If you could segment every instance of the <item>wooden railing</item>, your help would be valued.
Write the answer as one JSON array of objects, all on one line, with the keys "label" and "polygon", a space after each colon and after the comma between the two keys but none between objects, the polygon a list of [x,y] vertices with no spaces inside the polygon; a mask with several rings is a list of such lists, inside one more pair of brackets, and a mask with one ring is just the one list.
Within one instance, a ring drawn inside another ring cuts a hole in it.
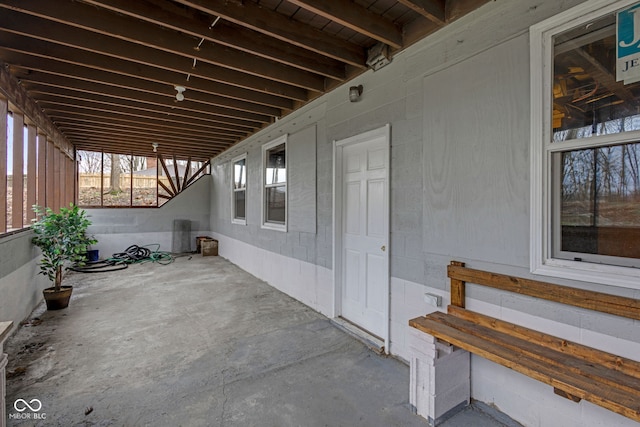
[{"label": "wooden railing", "polygon": [[[133,177],[127,174],[122,174],[119,179],[121,188],[130,188],[132,183],[134,188],[156,188],[156,176],[138,175],[133,174]],[[101,188],[100,182],[102,176],[103,187],[102,188],[110,188],[110,176],[106,175],[103,176],[99,173],[91,174],[81,173],[83,174],[79,174],[78,181],[79,188]],[[162,176],[157,178],[162,182],[167,185],[169,184],[169,178]]]}]

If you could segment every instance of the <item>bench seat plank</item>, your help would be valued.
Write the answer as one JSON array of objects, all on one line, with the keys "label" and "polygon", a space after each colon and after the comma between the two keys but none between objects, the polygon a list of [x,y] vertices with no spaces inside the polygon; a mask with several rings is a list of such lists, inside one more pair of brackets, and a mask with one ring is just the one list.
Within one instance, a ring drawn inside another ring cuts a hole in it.
[{"label": "bench seat plank", "polygon": [[474,335],[500,346],[522,354],[550,365],[605,384],[610,387],[618,388],[627,393],[637,393],[640,400],[640,379],[620,371],[614,371],[591,361],[576,357],[569,354],[557,351],[540,344],[473,323],[460,318],[442,313],[433,313],[430,318],[434,320],[468,334]]},{"label": "bench seat plank", "polygon": [[[601,366],[594,365],[585,360],[532,343],[452,315],[436,312],[423,317],[410,320],[409,325],[437,338],[549,385],[568,395],[583,399],[640,422],[640,389],[635,389],[638,379],[621,372],[609,370]],[[565,363],[570,369],[560,369]]]},{"label": "bench seat plank", "polygon": [[640,362],[613,354],[540,332],[518,325],[504,321],[472,311],[449,305],[448,308],[448,313],[452,315],[489,328],[542,345],[556,351],[568,354],[582,359],[591,363],[598,363],[609,369],[622,372],[640,379]]}]

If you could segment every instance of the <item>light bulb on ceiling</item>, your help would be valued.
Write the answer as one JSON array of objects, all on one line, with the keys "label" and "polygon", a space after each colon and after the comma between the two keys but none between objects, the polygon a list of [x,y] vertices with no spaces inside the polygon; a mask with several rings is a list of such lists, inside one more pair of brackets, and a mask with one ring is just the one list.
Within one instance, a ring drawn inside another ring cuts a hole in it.
[{"label": "light bulb on ceiling", "polygon": [[182,86],[174,86],[175,90],[177,91],[176,98],[177,101],[183,101],[185,98],[183,92],[187,91],[186,90],[186,88]]}]

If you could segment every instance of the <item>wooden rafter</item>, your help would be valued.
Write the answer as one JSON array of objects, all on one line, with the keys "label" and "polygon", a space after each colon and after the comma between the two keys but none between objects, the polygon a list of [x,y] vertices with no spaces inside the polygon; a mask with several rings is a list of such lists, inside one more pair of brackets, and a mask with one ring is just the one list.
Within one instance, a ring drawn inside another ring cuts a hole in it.
[{"label": "wooden rafter", "polygon": [[[11,88],[21,87],[34,101],[24,116],[46,116],[57,123],[44,132],[70,144],[64,151],[71,154],[72,148],[153,156],[150,141],[160,142],[162,155],[201,161],[216,155],[321,95],[366,71],[367,49],[380,42],[390,45],[392,55],[489,0],[371,0],[345,1],[293,0],[286,2],[267,2],[260,0],[91,0],[0,0],[0,83]],[[185,100],[177,102],[175,86],[185,86]]]},{"label": "wooden rafter", "polygon": [[308,10],[360,33],[398,49],[402,47],[403,43],[401,31],[391,22],[361,6],[352,2],[345,2],[341,0],[289,0],[289,2]]},{"label": "wooden rafter", "polygon": [[360,47],[333,36],[297,22],[293,21],[278,13],[262,7],[252,2],[238,2],[219,0],[175,0],[181,4],[191,7],[214,16],[219,16],[238,25],[242,26],[317,53],[346,63],[364,69],[365,59],[364,50]]},{"label": "wooden rafter", "polygon": [[445,2],[440,0],[399,0],[400,3],[408,7],[436,24],[440,26],[444,25],[446,20],[445,13]]}]

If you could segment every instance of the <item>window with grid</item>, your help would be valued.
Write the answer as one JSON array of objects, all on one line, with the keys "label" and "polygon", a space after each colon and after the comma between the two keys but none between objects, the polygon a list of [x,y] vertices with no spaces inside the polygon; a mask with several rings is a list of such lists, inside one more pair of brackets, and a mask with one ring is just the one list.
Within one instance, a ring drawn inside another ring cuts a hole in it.
[{"label": "window with grid", "polygon": [[[640,2],[593,0],[533,27],[531,31],[532,113],[532,271],[544,274],[638,288],[640,260]],[[629,52],[622,47],[633,47]]]},{"label": "window with grid", "polygon": [[232,172],[233,176],[232,183],[232,196],[231,207],[232,211],[231,215],[233,223],[237,224],[246,225],[246,193],[247,175],[246,154],[244,154],[232,160]]},{"label": "window with grid", "polygon": [[287,178],[286,149],[287,137],[285,135],[263,146],[262,150],[263,154],[263,181],[264,185],[263,194],[263,228],[268,228],[277,230],[286,231],[287,209]]}]

